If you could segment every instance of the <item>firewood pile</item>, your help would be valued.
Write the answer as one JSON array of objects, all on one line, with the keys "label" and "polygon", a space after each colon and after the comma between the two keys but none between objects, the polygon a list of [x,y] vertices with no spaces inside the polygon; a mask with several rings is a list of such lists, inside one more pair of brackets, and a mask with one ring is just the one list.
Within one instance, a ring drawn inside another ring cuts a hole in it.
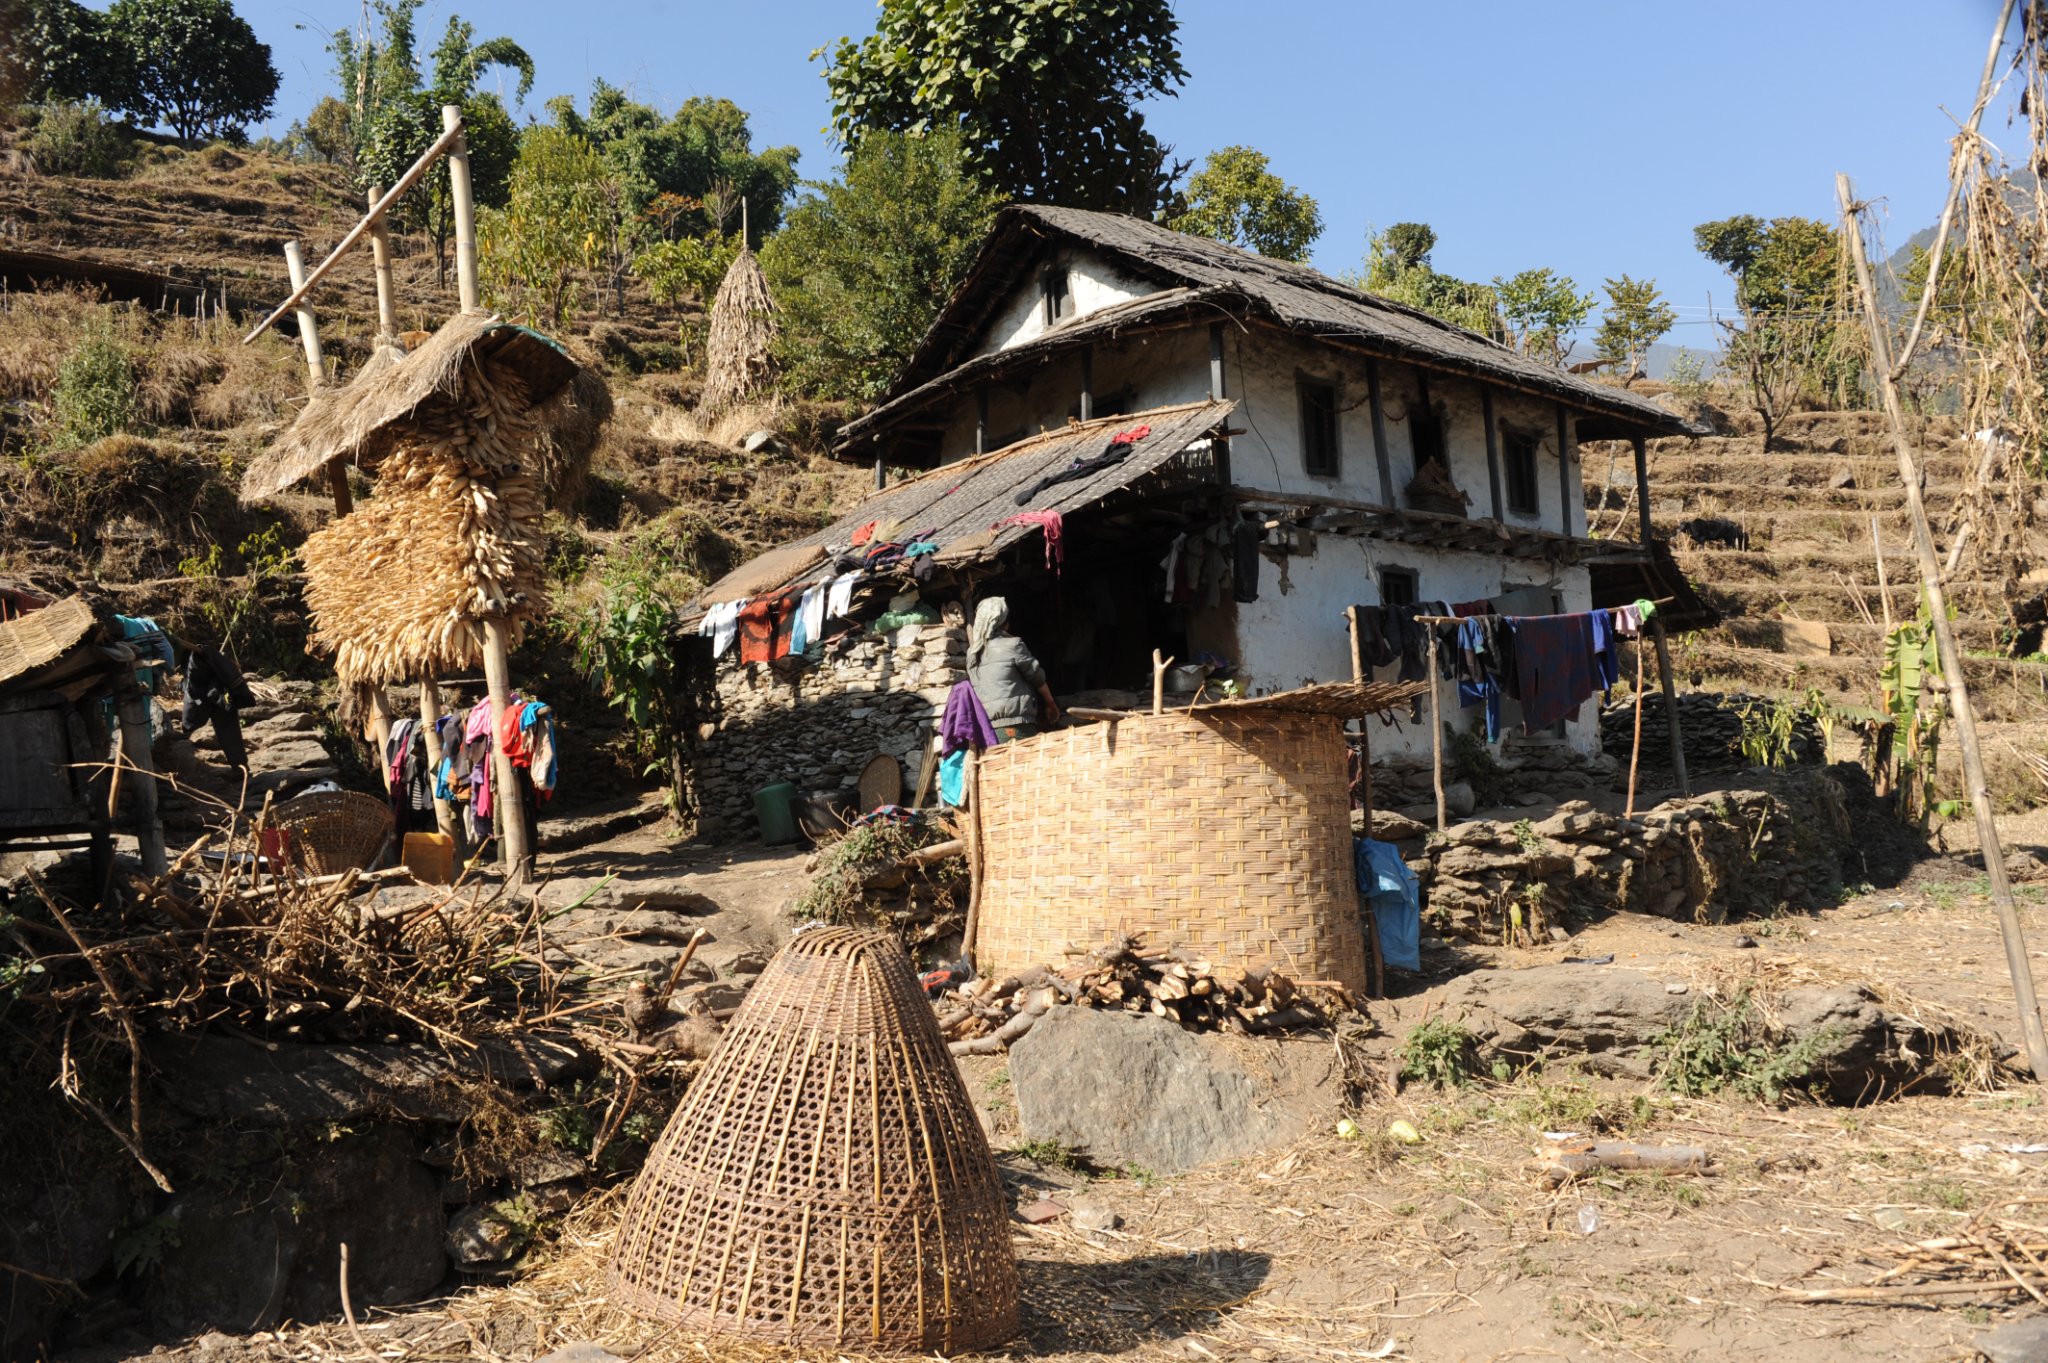
[{"label": "firewood pile", "polygon": [[1092,952],[1071,948],[1071,963],[1059,968],[1038,968],[999,980],[987,977],[969,982],[938,1000],[939,1022],[955,1054],[990,1054],[1006,1049],[1052,1007],[1063,1004],[1161,1016],[1191,1030],[1270,1035],[1329,1026],[1340,1016],[1358,1011],[1345,987],[1333,981],[1298,981],[1273,968],[1231,971],[1189,952],[1145,947],[1141,934],[1115,937]]}]

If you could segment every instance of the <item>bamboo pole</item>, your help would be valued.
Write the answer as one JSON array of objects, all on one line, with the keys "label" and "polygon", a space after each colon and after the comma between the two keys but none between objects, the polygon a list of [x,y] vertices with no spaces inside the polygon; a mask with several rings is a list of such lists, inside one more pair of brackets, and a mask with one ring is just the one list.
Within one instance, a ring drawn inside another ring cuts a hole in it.
[{"label": "bamboo pole", "polygon": [[420,702],[421,722],[425,732],[425,745],[430,768],[430,786],[436,790],[433,798],[437,827],[440,832],[459,840],[459,826],[452,803],[438,794],[438,772],[445,753],[440,740],[439,725],[443,715],[437,677],[430,673],[420,682]]},{"label": "bamboo pole", "polygon": [[1163,656],[1161,650],[1155,649],[1153,653],[1153,703],[1152,714],[1157,715],[1163,713],[1163,684],[1166,671],[1174,662],[1173,658]]},{"label": "bamboo pole", "polygon": [[368,215],[355,226],[323,261],[311,271],[302,284],[295,286],[292,294],[243,338],[242,344],[250,344],[288,312],[292,311],[307,292],[351,249],[358,244],[374,223],[383,217],[394,203],[423,176],[432,165],[461,135],[459,112],[457,126],[443,134],[369,211]]},{"label": "bamboo pole", "polygon": [[982,811],[979,786],[979,754],[970,744],[964,757],[963,793],[967,803],[966,818],[962,823],[970,877],[970,899],[963,927],[962,954],[972,966],[978,937],[979,916],[984,884],[984,857]]},{"label": "bamboo pole", "polygon": [[390,770],[390,755],[388,751],[392,725],[392,714],[388,694],[385,688],[380,684],[367,687],[365,732],[375,749],[381,783],[389,793],[393,786]]},{"label": "bamboo pole", "polygon": [[[144,872],[152,877],[166,874],[168,863],[151,752],[150,733],[150,695],[139,685],[125,686],[116,704],[122,764],[135,768],[140,779],[134,783],[131,802],[134,828]],[[113,775],[118,779],[120,766]],[[118,796],[110,792],[110,801]]]},{"label": "bamboo pole", "polygon": [[[1659,662],[1661,689],[1666,703],[1669,746],[1672,769],[1681,793],[1687,795],[1692,793],[1684,752],[1682,730],[1667,636],[1661,617],[1653,615],[1649,621]],[[1632,440],[1639,522],[1639,536],[1646,563],[1654,550],[1645,440],[1636,435]]]},{"label": "bamboo pole", "polygon": [[461,308],[465,314],[479,311],[476,233],[469,154],[459,106],[447,105],[441,108],[449,167],[451,195],[455,224],[455,242],[458,289]]},{"label": "bamboo pole", "polygon": [[[370,232],[379,321],[377,340],[379,346],[402,353],[399,340],[394,279],[388,224],[381,216],[374,221]],[[381,196],[381,187],[371,187],[368,196],[372,208]]]},{"label": "bamboo pole", "polygon": [[[1361,788],[1360,797],[1364,815],[1364,833],[1368,838],[1372,836],[1372,818],[1373,804],[1370,733],[1370,715],[1361,718],[1359,722]],[[1362,651],[1362,641],[1358,614],[1360,606],[1346,607],[1353,681],[1362,684],[1367,676]]]},{"label": "bamboo pole", "polygon": [[1878,517],[1874,514],[1870,518],[1870,528],[1879,587],[1885,632],[1888,637],[1894,627],[1894,615],[1880,538]]},{"label": "bamboo pole", "polygon": [[[1862,235],[1861,205],[1856,203],[1848,176],[1837,173],[1836,188],[1871,345],[1872,369],[1892,432],[1912,524],[1914,548],[1946,683],[1990,888],[2015,993],[2026,1050],[2037,1082],[2048,1084],[2048,1034],[2044,1031],[2026,946],[1994,816],[1963,662],[1948,615],[1945,589],[1923,497],[1921,468],[1910,442],[1895,384],[1890,335],[1880,310]],[[1935,288],[1939,275],[1929,275],[1927,289]]]},{"label": "bamboo pole", "polygon": [[[318,336],[317,317],[309,302],[302,302],[296,309],[296,318],[309,375],[309,392],[317,396],[326,381],[324,358]],[[344,517],[352,513],[352,496],[347,479],[346,465],[338,461],[327,464],[326,472],[336,516]],[[295,296],[304,297],[307,293],[307,279],[299,246],[295,240],[284,243],[283,250]]]},{"label": "bamboo pole", "polygon": [[1429,688],[1432,767],[1436,812],[1436,825],[1439,832],[1447,829],[1447,806],[1443,775],[1442,732],[1440,717],[1440,690],[1438,672],[1438,644],[1435,625],[1428,627],[1426,668]]}]

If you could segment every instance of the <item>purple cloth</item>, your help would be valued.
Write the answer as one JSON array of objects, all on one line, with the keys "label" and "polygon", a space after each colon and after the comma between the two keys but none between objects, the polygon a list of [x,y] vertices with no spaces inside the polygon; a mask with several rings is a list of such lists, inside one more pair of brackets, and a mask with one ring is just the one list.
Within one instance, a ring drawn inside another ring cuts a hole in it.
[{"label": "purple cloth", "polygon": [[997,745],[998,737],[982,703],[970,682],[964,680],[955,684],[949,692],[940,725],[943,754],[949,755],[961,748],[969,746],[984,748]]},{"label": "purple cloth", "polygon": [[1513,636],[1525,732],[1532,732],[1576,716],[1583,702],[1599,689],[1595,663],[1592,616],[1586,614],[1507,618]]}]

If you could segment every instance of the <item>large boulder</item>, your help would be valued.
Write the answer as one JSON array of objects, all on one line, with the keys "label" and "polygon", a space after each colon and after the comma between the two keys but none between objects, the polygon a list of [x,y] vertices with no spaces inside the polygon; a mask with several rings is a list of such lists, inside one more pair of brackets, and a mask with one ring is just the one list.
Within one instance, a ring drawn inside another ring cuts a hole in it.
[{"label": "large boulder", "polygon": [[1810,1085],[1817,1093],[1839,1103],[1869,1101],[1892,1092],[1922,1072],[1933,1058],[1937,1039],[1927,1035],[1917,1023],[1886,1012],[1865,989],[1837,986],[1789,990],[1774,1009],[1780,1052],[1802,1061],[1789,1077]]},{"label": "large boulder", "polygon": [[1525,1056],[1543,1051],[1582,1059],[1591,1070],[1639,1079],[1651,1074],[1650,1045],[1686,1018],[1691,1000],[1669,993],[1664,983],[1642,972],[1605,966],[1559,964],[1521,969],[1477,970],[1454,982],[1444,993],[1444,1012],[1453,1019],[1464,1015],[1465,1025],[1493,1050]]},{"label": "large boulder", "polygon": [[1172,1173],[1290,1143],[1311,1128],[1336,1099],[1328,1045],[1280,1040],[1246,1040],[1189,1032],[1159,1017],[1058,1006],[1045,1014],[1011,1050],[1010,1077],[1022,1132],[1027,1139],[1056,1141],[1098,1164]]}]

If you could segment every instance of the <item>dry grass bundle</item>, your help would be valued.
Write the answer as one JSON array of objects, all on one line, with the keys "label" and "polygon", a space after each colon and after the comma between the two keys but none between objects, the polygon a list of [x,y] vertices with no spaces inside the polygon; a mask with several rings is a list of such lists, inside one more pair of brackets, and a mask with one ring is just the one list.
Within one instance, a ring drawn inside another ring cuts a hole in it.
[{"label": "dry grass bundle", "polygon": [[593,454],[615,408],[603,374],[588,366],[579,368],[571,383],[543,406],[538,415],[536,444],[528,461],[528,470],[537,482],[545,506],[563,511],[578,504],[585,488]]},{"label": "dry grass bundle", "polygon": [[701,408],[712,414],[740,405],[771,386],[779,372],[771,350],[778,330],[774,317],[775,308],[762,267],[752,250],[741,250],[729,268],[714,300],[708,337],[706,378]]},{"label": "dry grass bundle", "polygon": [[440,405],[416,422],[403,445],[379,465],[376,495],[350,516],[310,536],[299,552],[307,571],[306,599],[315,626],[309,646],[332,655],[344,683],[393,682],[473,667],[481,662],[480,620],[503,622],[515,642],[546,607],[544,508],[535,480],[517,469],[533,444],[536,421],[517,376],[486,368],[468,372],[460,406]]}]

